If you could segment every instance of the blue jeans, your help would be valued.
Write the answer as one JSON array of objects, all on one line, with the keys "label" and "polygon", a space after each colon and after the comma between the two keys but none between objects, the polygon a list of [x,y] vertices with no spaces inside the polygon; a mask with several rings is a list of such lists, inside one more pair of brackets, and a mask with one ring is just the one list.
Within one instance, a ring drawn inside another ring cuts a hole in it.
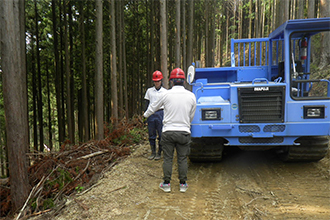
[{"label": "blue jeans", "polygon": [[161,139],[162,130],[163,122],[162,124],[163,118],[163,110],[159,110],[149,117],[148,116],[147,123],[148,121],[148,126],[149,142],[151,146],[155,146],[156,139],[158,133],[158,141],[162,140]]}]

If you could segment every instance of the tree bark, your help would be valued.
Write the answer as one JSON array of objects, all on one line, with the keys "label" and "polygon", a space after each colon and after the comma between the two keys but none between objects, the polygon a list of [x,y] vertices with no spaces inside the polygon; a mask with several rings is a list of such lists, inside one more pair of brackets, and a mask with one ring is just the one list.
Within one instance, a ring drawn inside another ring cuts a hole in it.
[{"label": "tree bark", "polygon": [[116,56],[116,39],[115,35],[116,31],[115,26],[115,0],[111,0],[111,43],[111,61],[112,65],[111,78],[111,88],[112,106],[111,104],[112,112],[112,117],[114,124],[115,128],[117,124],[118,114],[118,104],[117,85],[117,77]]},{"label": "tree bark", "polygon": [[186,1],[184,0],[181,1],[182,5],[181,7],[182,21],[182,29],[181,33],[182,39],[182,65],[185,71],[186,70],[187,70],[188,65],[187,62],[187,55],[186,50],[187,52],[186,43]]},{"label": "tree bark", "polygon": [[163,75],[163,86],[167,89],[169,84],[168,79],[167,60],[167,39],[166,14],[166,1],[164,0],[160,0],[160,42],[161,52],[160,56],[161,62],[161,71]]},{"label": "tree bark", "polygon": [[297,0],[297,4],[298,10],[297,15],[297,19],[303,19],[304,17],[304,0]]},{"label": "tree bark", "polygon": [[180,27],[181,23],[180,10],[180,1],[182,0],[175,0],[176,2],[176,21],[175,19],[176,25],[176,29],[175,52],[175,63],[176,67],[178,67],[182,68],[181,63],[180,45],[181,28]]},{"label": "tree bark", "polygon": [[59,57],[58,44],[57,24],[56,11],[56,0],[52,0],[52,12],[53,28],[54,44],[53,42],[54,48],[54,52],[55,60],[54,58],[55,72],[55,83],[56,99],[57,111],[58,127],[59,139],[60,145],[64,140],[64,124],[62,112],[62,108],[61,89],[60,82],[61,78]]},{"label": "tree bark", "polygon": [[104,128],[103,126],[104,118],[103,103],[104,105],[103,96],[103,48],[102,50],[103,44],[103,5],[102,0],[96,0],[96,58],[96,71],[95,78],[95,105],[96,125],[95,123],[96,129],[95,128],[96,136],[95,134],[96,140],[100,140],[104,139]]},{"label": "tree bark", "polygon": [[315,16],[315,0],[308,0],[308,18],[314,18]]},{"label": "tree bark", "polygon": [[[320,65],[320,69],[322,69],[330,63],[330,50],[329,52],[330,46],[330,35],[329,31],[327,31],[322,33],[321,44],[322,45],[321,50]],[[330,17],[329,0],[320,0],[320,16],[321,18],[326,17]]]},{"label": "tree bark", "polygon": [[2,1],[0,5],[0,24],[1,50],[3,78],[3,90],[5,111],[7,138],[7,142],[9,161],[10,178],[12,210],[16,211],[24,204],[29,192],[26,151],[27,147],[28,133],[27,112],[25,112],[27,108],[22,105],[25,101],[26,91],[21,88],[26,88],[22,83],[22,78],[26,78],[25,66],[23,61],[25,54],[22,53],[21,33],[21,25],[19,17],[25,15],[19,13],[20,4],[24,4],[24,1],[16,0],[11,1]]},{"label": "tree bark", "polygon": [[79,129],[82,129],[82,141],[86,141],[90,139],[89,113],[88,97],[87,86],[86,65],[86,58],[85,35],[84,14],[84,10],[83,6],[84,2],[82,1],[80,2],[79,3],[79,12],[80,16],[79,19],[80,29],[81,35],[80,33],[81,47],[81,58],[82,68],[81,70],[82,74],[81,78],[82,84],[82,109],[81,107],[82,113],[82,117],[81,126],[83,126]]},{"label": "tree bark", "polygon": [[253,0],[249,0],[249,26],[248,33],[249,31],[248,36],[248,38],[251,38],[252,36],[252,8]]},{"label": "tree bark", "polygon": [[75,143],[74,132],[74,121],[71,119],[74,119],[73,108],[72,102],[73,102],[72,98],[71,83],[71,75],[70,58],[69,45],[68,34],[67,9],[67,5],[66,0],[63,1],[64,22],[64,28],[65,58],[65,63],[66,81],[67,95],[66,99],[67,103],[67,115],[68,133],[68,137],[70,141],[74,144]]},{"label": "tree bark", "polygon": [[123,1],[117,1],[118,15],[119,15],[117,19],[119,26],[118,24],[119,29],[118,33],[119,37],[118,43],[119,51],[118,57],[119,61],[118,63],[119,83],[119,118],[123,118],[124,111],[122,110],[124,109],[123,106],[124,105],[123,98],[123,36],[124,28],[122,22],[122,17],[123,11],[124,9],[122,5]]},{"label": "tree bark", "polygon": [[36,45],[37,65],[38,85],[37,104],[38,102],[38,111],[39,131],[39,148],[40,152],[43,152],[44,148],[44,142],[43,123],[43,109],[42,111],[43,106],[42,93],[41,70],[41,66],[39,44],[39,31],[37,6],[37,2],[36,0],[34,1],[35,9],[35,20],[36,34],[35,32],[36,40]]}]

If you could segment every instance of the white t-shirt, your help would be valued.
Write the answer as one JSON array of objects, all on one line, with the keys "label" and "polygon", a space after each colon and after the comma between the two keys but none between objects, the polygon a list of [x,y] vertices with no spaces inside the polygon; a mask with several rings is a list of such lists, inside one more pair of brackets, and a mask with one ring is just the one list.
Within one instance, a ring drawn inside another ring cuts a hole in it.
[{"label": "white t-shirt", "polygon": [[190,133],[190,125],[193,119],[195,113],[196,107],[196,99],[195,95],[191,92],[187,90],[182,86],[175,86],[170,89],[156,102],[152,103],[144,114],[144,117],[148,117],[158,110],[162,106],[164,106],[164,110],[163,127],[162,131],[185,131]]},{"label": "white t-shirt", "polygon": [[[155,86],[150,88],[146,91],[144,99],[149,100],[149,105],[159,100],[167,90],[163,87],[161,87],[158,91],[155,87]],[[164,108],[163,106],[159,109],[163,109]]]}]

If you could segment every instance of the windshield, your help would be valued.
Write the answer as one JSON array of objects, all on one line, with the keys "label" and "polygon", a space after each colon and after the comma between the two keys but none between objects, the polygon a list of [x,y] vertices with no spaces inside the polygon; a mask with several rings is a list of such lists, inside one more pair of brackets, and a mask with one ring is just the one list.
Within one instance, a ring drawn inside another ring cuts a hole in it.
[{"label": "windshield", "polygon": [[329,64],[330,66],[329,55],[329,31],[317,32],[319,33],[311,32],[296,32],[291,34],[290,43],[291,43],[290,52],[291,70],[290,74],[291,78],[291,97],[295,99],[330,99],[330,71]]}]

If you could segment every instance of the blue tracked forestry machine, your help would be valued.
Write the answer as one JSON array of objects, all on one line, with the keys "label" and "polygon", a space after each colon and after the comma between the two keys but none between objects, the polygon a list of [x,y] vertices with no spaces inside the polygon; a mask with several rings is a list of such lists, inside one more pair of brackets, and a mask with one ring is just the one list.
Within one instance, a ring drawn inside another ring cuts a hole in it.
[{"label": "blue tracked forestry machine", "polygon": [[191,127],[192,142],[190,160],[194,162],[203,161],[214,161],[221,160],[224,147],[235,146],[245,150],[257,149],[262,150],[275,149],[282,160],[287,161],[318,161],[327,155],[330,132],[330,94],[329,63],[323,64],[324,68],[319,69],[320,56],[326,52],[329,60],[329,48],[324,48],[321,43],[325,39],[329,39],[330,31],[330,18],[320,18],[318,19],[308,19],[290,20],[286,22],[270,34],[268,38],[244,39],[231,39],[231,67],[209,68],[199,68],[193,65],[188,68],[187,81],[192,87],[192,92],[196,95],[197,105],[196,112]]}]

